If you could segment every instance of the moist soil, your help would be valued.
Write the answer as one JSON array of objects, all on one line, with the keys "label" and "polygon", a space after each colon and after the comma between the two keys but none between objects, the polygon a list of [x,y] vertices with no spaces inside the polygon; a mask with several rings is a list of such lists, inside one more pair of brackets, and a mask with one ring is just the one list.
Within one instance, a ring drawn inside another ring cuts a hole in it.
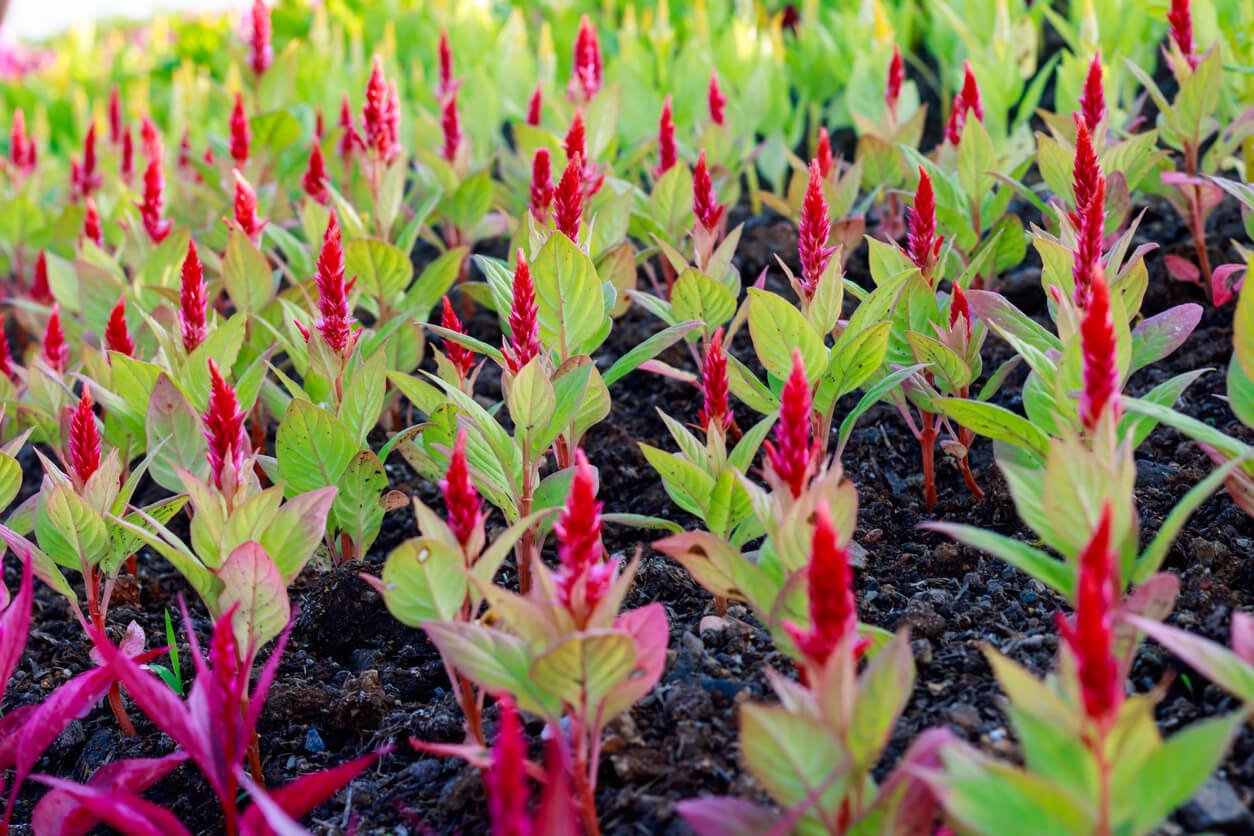
[{"label": "moist soil", "polygon": [[[416,532],[410,511],[390,511],[379,538],[362,562],[333,568],[315,561],[292,588],[296,623],[259,725],[265,780],[270,788],[392,742],[396,749],[306,821],[317,832],[483,833],[489,828],[479,772],[455,759],[418,754],[407,741],[461,742],[462,720],[438,654],[422,632],[397,623],[358,573],[378,574],[390,550]],[[923,508],[918,446],[892,407],[882,403],[861,419],[842,461],[860,496],[859,526],[853,537],[867,552],[856,581],[861,618],[891,631],[909,625],[918,672],[914,693],[879,768],[887,773],[917,733],[941,724],[983,749],[1014,759],[1016,744],[982,648],[992,646],[1041,674],[1052,668],[1057,641],[1052,615],[1064,606],[1056,596],[1020,572],[917,526],[934,519],[977,525],[1028,540],[985,439],[971,452],[975,475],[987,496],[974,502],[950,461],[938,467],[939,503],[931,514]],[[606,547],[619,558],[643,555],[629,607],[661,601],[671,624],[668,660],[660,685],[608,730],[597,802],[606,833],[688,833],[675,814],[675,802],[706,793],[764,799],[738,759],[737,705],[747,700],[771,700],[765,670],[793,670],[754,618],[734,604],[726,627],[702,631],[714,602],[681,568],[649,547],[658,533],[614,527],[606,531]],[[606,511],[653,515],[693,528],[697,522],[674,507],[636,444],[673,448],[656,410],[694,423],[700,396],[691,385],[637,371],[613,386],[613,414],[589,433],[585,449],[599,473]],[[1233,609],[1254,610],[1253,525],[1223,492],[1203,503],[1176,540],[1165,567],[1181,576],[1181,597],[1170,621],[1226,644]],[[1131,381],[1135,394],[1180,371],[1211,368],[1181,399],[1180,410],[1250,441],[1222,398],[1224,373],[1232,345],[1232,306],[1217,310],[1207,307],[1197,330],[1177,353]],[[27,652],[9,688],[4,709],[41,700],[57,685],[90,665],[86,640],[60,598],[40,588]],[[36,766],[38,771],[81,781],[112,760],[169,753],[174,745],[133,710],[139,737],[124,738],[103,703],[72,724]],[[1145,543],[1183,493],[1211,471],[1211,463],[1195,444],[1161,427],[1138,449],[1137,497]],[[1205,717],[1237,709],[1237,703],[1152,643],[1141,650],[1131,678],[1137,691],[1166,689],[1156,717],[1165,735]],[[137,581],[123,579],[109,615],[114,638],[132,618],[159,644],[165,610],[177,611],[177,596],[192,594],[179,575],[155,555],[143,553]],[[1169,243],[1150,255],[1146,315],[1188,300],[1204,303],[1199,289],[1170,281],[1161,265],[1164,252],[1193,256],[1186,231],[1164,203],[1150,203],[1138,238]],[[795,260],[796,230],[777,216],[748,217],[743,207],[732,220],[747,224],[737,263],[748,283],[767,266],[767,285],[787,294],[775,255]],[[215,798],[193,767],[182,766],[145,795],[172,810],[196,833],[218,833],[221,823]],[[1218,773],[1248,812],[1254,804],[1254,733],[1247,724]],[[1006,279],[1005,293],[1030,315],[1046,320],[1038,263],[1029,261]],[[618,321],[598,360],[605,365],[661,326],[634,308]],[[1229,238],[1239,235],[1239,212],[1230,200],[1211,217],[1212,264],[1234,260]],[[390,486],[440,508],[439,492],[395,456],[388,466]],[[30,781],[23,789],[14,822],[26,823],[42,788]],[[868,285],[865,244],[848,260],[847,277]],[[985,346],[985,370],[995,369],[1011,352],[992,335]],[[470,324],[477,337],[499,341],[495,320],[482,312]],[[1003,389],[999,401],[1015,409],[1024,374],[1020,371]],[[486,369],[479,390],[488,401],[499,395],[499,381]],[[211,626],[194,596],[188,601],[199,635]],[[675,346],[662,359],[694,370],[687,350]],[[739,358],[755,364],[746,331],[732,345]],[[1238,817],[1209,823],[1212,829],[1242,832]],[[1178,815],[1164,832],[1191,831],[1191,819]],[[37,487],[33,457],[28,463],[27,490]],[[15,562],[7,560],[7,583],[16,588]],[[495,734],[496,709],[487,708],[488,734]],[[738,422],[748,427],[755,416],[740,407]],[[526,727],[534,741],[543,729],[533,720]]]}]

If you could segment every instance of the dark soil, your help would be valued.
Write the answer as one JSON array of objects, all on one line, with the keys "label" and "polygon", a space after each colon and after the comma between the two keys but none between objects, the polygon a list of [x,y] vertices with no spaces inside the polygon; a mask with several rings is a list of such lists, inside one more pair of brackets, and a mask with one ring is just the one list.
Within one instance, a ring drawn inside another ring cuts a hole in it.
[{"label": "dark soil", "polygon": [[[458,761],[417,754],[406,742],[409,736],[442,743],[462,740],[462,722],[438,655],[422,633],[396,623],[357,572],[378,573],[391,548],[416,532],[409,511],[391,512],[363,565],[308,569],[292,591],[299,614],[260,726],[266,782],[272,787],[394,741],[397,749],[309,820],[316,831],[341,832],[355,822],[360,832],[485,833],[486,808],[478,772]],[[1052,668],[1056,639],[1052,616],[1062,603],[1039,584],[994,560],[917,527],[929,518],[968,523],[1027,538],[985,440],[972,452],[975,474],[988,496],[974,503],[952,464],[939,467],[940,504],[931,515],[923,509],[917,445],[891,407],[881,404],[864,418],[845,452],[844,467],[861,494],[857,540],[868,552],[857,582],[861,618],[889,630],[910,625],[918,670],[916,690],[883,761],[886,771],[921,729],[944,724],[982,748],[1013,758],[1016,749],[982,646],[993,646],[1041,674]],[[701,794],[758,795],[737,759],[737,705],[747,699],[770,699],[763,671],[791,667],[744,609],[732,606],[732,626],[716,632],[698,629],[713,602],[678,566],[648,548],[657,533],[612,528],[606,544],[619,557],[644,552],[630,607],[660,600],[671,622],[671,641],[667,669],[658,688],[609,730],[597,804],[607,833],[686,833],[674,814],[674,802]],[[637,372],[614,386],[614,412],[587,439],[588,458],[599,467],[606,510],[655,515],[692,525],[670,502],[636,442],[672,447],[656,411],[694,422],[699,404],[694,388]],[[1203,504],[1172,548],[1167,567],[1181,576],[1182,593],[1172,621],[1226,643],[1232,610],[1254,608],[1253,526],[1224,493]],[[1215,368],[1188,391],[1179,408],[1226,431],[1249,437],[1220,397],[1232,340],[1231,309],[1209,310],[1182,350],[1132,381],[1136,393],[1183,369]],[[90,664],[84,638],[60,599],[40,589],[29,647],[9,690],[5,708],[42,700],[54,686]],[[113,759],[166,753],[173,745],[138,716],[139,738],[125,739],[103,704],[72,725],[37,766],[36,770],[82,780]],[[1149,539],[1177,500],[1212,468],[1195,444],[1161,428],[1138,450],[1138,497],[1145,540]],[[1181,678],[1179,662],[1154,645],[1143,649],[1132,675],[1138,692],[1168,683],[1157,717],[1165,734],[1237,705],[1195,673]],[[162,633],[162,616],[188,588],[166,563],[144,554],[138,584],[121,592],[109,618],[116,631],[136,618],[154,642]],[[1201,298],[1194,288],[1170,283],[1160,263],[1163,252],[1189,253],[1185,231],[1166,205],[1153,204],[1140,233],[1143,239],[1171,243],[1148,257],[1152,277],[1145,312]],[[221,827],[213,795],[192,767],[183,766],[147,794],[172,809],[197,833],[214,833]],[[739,262],[747,282],[770,264],[769,285],[783,286],[773,254],[795,254],[795,230],[786,221],[749,218]],[[1247,808],[1254,805],[1254,734],[1247,725],[1219,772]],[[647,315],[633,309],[617,323],[603,356],[612,359],[659,328]],[[1044,317],[1038,270],[1028,263],[1007,289],[1015,301],[1035,316]],[[1212,219],[1213,263],[1227,261],[1240,220],[1230,201]],[[389,468],[392,487],[438,505],[439,493],[395,457]],[[26,822],[41,789],[28,782],[15,821]],[[866,286],[865,246],[848,263],[848,277]],[[992,336],[985,347],[988,370],[1010,355]],[[747,333],[740,334],[733,349],[745,360],[752,358]],[[202,607],[189,601],[201,636],[209,628]],[[487,338],[496,325],[481,314],[472,326]],[[685,351],[676,347],[665,359],[692,368]],[[1021,377],[1003,390],[1013,399]],[[498,385],[485,377],[482,393]]]}]

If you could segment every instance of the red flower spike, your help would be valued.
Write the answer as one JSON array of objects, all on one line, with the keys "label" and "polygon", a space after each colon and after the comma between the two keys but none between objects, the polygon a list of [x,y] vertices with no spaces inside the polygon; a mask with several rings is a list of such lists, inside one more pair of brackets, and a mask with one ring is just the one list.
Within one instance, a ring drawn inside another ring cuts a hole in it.
[{"label": "red flower spike", "polygon": [[830,227],[829,209],[823,188],[823,180],[819,160],[811,161],[809,172],[809,181],[803,203],[799,225],[799,253],[802,271],[800,282],[807,299],[812,296],[835,248],[829,247]]},{"label": "red flower spike", "polygon": [[185,350],[189,355],[205,341],[208,332],[207,321],[208,299],[203,274],[203,268],[194,241],[189,241],[187,253],[182,266],[179,317],[182,340]]},{"label": "red flower spike", "polygon": [[674,167],[677,161],[677,152],[675,140],[675,125],[673,117],[671,95],[666,96],[660,116],[658,132],[659,164],[654,173],[659,177]]},{"label": "red flower spike", "polygon": [[11,380],[16,382],[17,375],[13,364],[12,357],[5,330],[5,321],[3,317],[0,317],[0,374],[2,374]]},{"label": "red flower spike", "polygon": [[254,74],[258,77],[262,76],[271,64],[273,59],[271,12],[264,0],[254,0],[251,12],[250,64]]},{"label": "red flower spike", "polygon": [[437,96],[442,99],[454,91],[453,72],[453,58],[449,41],[447,30],[441,30],[438,48],[439,62],[439,85],[437,89]]},{"label": "red flower spike", "polygon": [[110,92],[108,108],[109,142],[116,147],[121,141],[124,121],[123,117],[119,89],[115,85]]},{"label": "red flower spike", "polygon": [[820,174],[823,180],[828,180],[831,176],[835,167],[835,162],[831,146],[830,137],[825,127],[820,127],[819,130],[815,158],[819,165]]},{"label": "red flower spike", "polygon": [[29,292],[30,299],[40,305],[52,305],[54,301],[49,282],[46,252],[41,249],[36,258],[32,280]]},{"label": "red flower spike", "polygon": [[919,183],[916,192],[913,205],[909,211],[907,241],[907,253],[912,262],[922,271],[926,279],[930,282],[932,269],[936,262],[944,238],[936,237],[936,208],[933,188],[930,176],[924,166],[919,166]]},{"label": "red flower spike", "polygon": [[1083,215],[1092,199],[1101,176],[1100,168],[1096,153],[1092,143],[1091,134],[1086,121],[1077,116],[1076,121],[1077,130],[1076,149],[1073,167],[1073,188],[1077,217]]},{"label": "red flower spike", "polygon": [[1082,309],[1087,308],[1091,285],[1096,281],[1095,276],[1102,271],[1102,243],[1104,232],[1105,206],[1105,179],[1099,177],[1088,203],[1079,211],[1076,219],[1077,237],[1073,266],[1074,293],[1073,302]]},{"label": "red flower spike", "polygon": [[[235,390],[226,383],[215,361],[208,360],[211,382],[208,410],[202,416],[205,437],[208,442],[207,458],[214,484],[221,490],[231,491],[241,475],[247,442],[244,424],[245,412],[240,406]],[[224,478],[228,473],[228,465],[232,482],[226,483]]]},{"label": "red flower spike", "polygon": [[243,168],[249,158],[249,149],[251,136],[247,116],[245,112],[241,93],[237,92],[232,112],[230,118],[230,154],[237,168]]},{"label": "red flower spike", "polygon": [[171,232],[172,222],[162,217],[164,201],[163,193],[164,187],[164,177],[160,155],[151,159],[146,168],[144,175],[143,201],[137,204],[145,230],[154,244],[159,244]]},{"label": "red flower spike", "polygon": [[128,184],[132,181],[134,174],[134,145],[133,134],[129,126],[123,130],[121,141],[121,151],[119,169],[121,178]]},{"label": "red flower spike", "polygon": [[305,192],[314,201],[324,206],[328,205],[330,198],[328,187],[328,177],[319,141],[315,138],[311,148],[307,168],[302,181]]},{"label": "red flower spike", "polygon": [[1115,652],[1114,611],[1118,598],[1117,559],[1111,542],[1112,509],[1108,500],[1103,506],[1101,518],[1091,539],[1079,556],[1078,578],[1074,619],[1069,622],[1060,611],[1054,615],[1061,638],[1075,657],[1078,677],[1086,715],[1104,728],[1113,720],[1125,696]]},{"label": "red flower spike", "polygon": [[1104,411],[1110,408],[1116,421],[1120,413],[1116,339],[1110,304],[1109,291],[1103,271],[1099,267],[1094,270],[1088,296],[1088,304],[1081,326],[1084,389],[1080,401],[1080,416],[1084,427],[1090,431],[1095,429]]},{"label": "red flower spike", "polygon": [[542,115],[543,97],[542,85],[538,83],[529,101],[526,119],[526,123],[531,126],[538,127],[540,124]]},{"label": "red flower spike", "polygon": [[382,59],[376,55],[373,62],[371,74],[367,85],[362,113],[365,146],[385,158],[389,150],[389,129],[387,124],[390,107],[390,91],[386,81]]},{"label": "red flower spike", "polygon": [[455,91],[444,100],[441,123],[443,135],[442,157],[450,163],[455,163],[462,140],[459,114],[457,107],[457,96]]},{"label": "red flower spike", "polygon": [[596,27],[585,14],[581,19],[574,50],[573,67],[573,76],[570,83],[570,92],[577,97],[581,96],[585,103],[593,98],[601,88],[603,79],[602,59],[600,46]]},{"label": "red flower spike", "polygon": [[533,159],[531,187],[530,192],[530,210],[537,224],[543,225],[548,221],[549,209],[554,197],[554,190],[549,149],[540,146],[537,150]]},{"label": "red flower spike", "polygon": [[703,405],[697,416],[707,434],[711,431],[712,424],[724,432],[732,426],[733,418],[729,406],[728,389],[727,358],[723,345],[723,328],[717,328],[711,336],[706,349],[703,363],[701,381],[703,396]]},{"label": "red flower spike", "polygon": [[263,230],[269,219],[258,216],[257,208],[257,196],[255,190],[238,169],[233,169],[232,173],[235,185],[233,207],[235,222],[255,246],[259,241]]},{"label": "red flower spike", "polygon": [[23,109],[17,108],[14,113],[10,136],[10,160],[21,173],[28,174],[36,167],[36,149],[33,141],[28,134]]},{"label": "red flower spike", "polygon": [[[475,362],[473,351],[450,339],[445,338],[444,343],[445,353],[455,369],[460,379],[464,379],[470,374]],[[458,334],[465,334],[464,326],[455,311],[447,295],[442,299],[442,310],[441,327]]]},{"label": "red flower spike", "polygon": [[450,459],[445,479],[438,483],[446,504],[448,525],[463,548],[467,547],[484,518],[481,512],[482,501],[471,479],[466,453],[466,430],[459,429]]},{"label": "red flower spike", "polygon": [[491,765],[484,774],[485,793],[488,800],[492,836],[532,836],[532,823],[529,811],[530,793],[527,782],[527,746],[513,698],[503,693],[497,700],[500,722],[497,736],[491,750]]},{"label": "red flower spike", "polygon": [[145,116],[141,122],[141,149],[146,159],[150,161],[161,157],[163,151],[160,133],[150,116]]},{"label": "red flower spike", "polygon": [[559,567],[554,576],[558,602],[571,613],[579,630],[585,628],[589,616],[607,592],[613,580],[616,565],[611,561],[603,562],[605,552],[601,539],[602,520],[601,516],[602,504],[596,498],[596,476],[582,449],[575,449],[575,472],[567,502],[554,528],[558,543]]},{"label": "red flower spike", "polygon": [[842,641],[853,639],[850,648],[855,660],[861,657],[869,643],[867,639],[855,638],[857,630],[857,614],[849,552],[839,544],[830,509],[825,502],[816,504],[809,562],[806,570],[810,623],[807,630],[787,621],[784,626],[803,658],[816,667],[823,668]]},{"label": "red flower spike", "polygon": [[1080,102],[1080,106],[1084,123],[1090,134],[1096,134],[1100,124],[1105,115],[1105,103],[1103,83],[1103,75],[1100,52],[1094,55],[1089,68]]},{"label": "red flower spike", "polygon": [[978,84],[969,61],[964,61],[964,81],[962,89],[955,97],[946,131],[947,141],[952,145],[957,146],[960,142],[964,125],[969,114],[974,113],[976,120],[983,122],[984,113]]},{"label": "red flower spike", "polygon": [[723,220],[726,209],[717,202],[706,161],[706,152],[701,150],[693,173],[694,211],[698,222],[711,236],[715,235]]},{"label": "red flower spike", "polygon": [[967,341],[971,340],[972,330],[971,313],[967,299],[960,285],[956,283],[953,286],[953,292],[949,312],[949,327],[952,332],[960,317],[964,322]]},{"label": "red flower spike", "polygon": [[710,119],[713,124],[720,126],[725,125],[725,107],[728,100],[721,90],[716,72],[711,74],[707,95],[707,105]]},{"label": "red flower spike", "polygon": [[557,230],[568,237],[571,241],[577,243],[582,213],[583,190],[582,179],[582,159],[577,153],[568,163],[553,197],[553,206]]},{"label": "red flower spike", "polygon": [[364,147],[364,140],[357,132],[348,95],[344,95],[342,99],[339,120],[339,125],[343,132],[339,144],[339,154],[344,165],[349,167],[354,150],[358,148]]},{"label": "red flower spike", "polygon": [[126,318],[126,298],[123,294],[111,311],[105,330],[105,348],[133,358],[135,350],[135,345],[129,331]]},{"label": "red flower spike", "polygon": [[53,304],[43,340],[42,355],[45,362],[54,372],[63,373],[68,365],[69,351],[61,324],[59,313],[59,305]]},{"label": "red flower spike", "polygon": [[79,403],[74,410],[70,421],[68,447],[69,457],[75,483],[80,490],[99,468],[101,459],[101,439],[96,422],[89,388],[84,384]]},{"label": "red flower spike", "polygon": [[509,322],[511,336],[507,344],[501,348],[511,374],[516,374],[529,362],[541,353],[542,349],[539,336],[538,313],[535,290],[530,271],[523,250],[519,249],[516,256],[517,263],[513,279],[513,292]]},{"label": "red flower spike", "polygon": [[97,247],[103,247],[103,238],[99,214],[93,199],[89,197],[86,201],[86,208],[82,232],[83,239],[92,241]]},{"label": "red flower spike", "polygon": [[343,358],[352,351],[356,338],[352,330],[353,319],[348,299],[356,280],[345,283],[346,264],[342,246],[341,232],[335,212],[331,212],[317,263],[316,281],[319,293],[319,306],[320,318],[316,326],[329,347]]},{"label": "red flower spike", "polygon": [[1171,5],[1167,17],[1171,30],[1171,38],[1187,61],[1191,69],[1196,69],[1200,58],[1195,54],[1190,0],[1171,0]]},{"label": "red flower spike", "polygon": [[82,168],[79,184],[79,194],[84,197],[88,196],[103,184],[103,177],[97,170],[96,141],[96,126],[94,121],[90,124],[84,139]]},{"label": "red flower spike", "polygon": [[889,65],[885,91],[885,102],[887,111],[895,120],[901,90],[904,80],[904,67],[900,47],[894,44],[893,55]]},{"label": "red flower spike", "polygon": [[324,115],[322,107],[317,107],[315,113],[314,140],[320,143],[324,136]]},{"label": "red flower spike", "polygon": [[585,126],[582,109],[576,109],[569,128],[564,138],[564,150],[568,160],[573,159],[576,155],[584,159],[587,155]]},{"label": "red flower spike", "polygon": [[816,441],[812,439],[812,395],[800,350],[795,348],[793,356],[793,369],[782,390],[780,414],[774,432],[774,441],[765,442],[768,469],[775,479],[790,490],[792,497],[799,497],[807,485],[818,451]]},{"label": "red flower spike", "polygon": [[394,81],[389,84],[388,104],[385,121],[387,140],[387,147],[384,157],[385,161],[390,162],[396,158],[400,153],[399,132],[400,128],[401,106],[397,83]]}]

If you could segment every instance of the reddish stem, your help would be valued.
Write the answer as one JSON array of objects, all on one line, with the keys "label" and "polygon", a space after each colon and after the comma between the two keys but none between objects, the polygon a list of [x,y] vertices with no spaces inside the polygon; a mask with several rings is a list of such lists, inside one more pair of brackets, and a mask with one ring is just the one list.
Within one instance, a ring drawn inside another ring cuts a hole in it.
[{"label": "reddish stem", "polygon": [[[99,570],[93,566],[88,566],[86,575],[89,615],[93,625],[102,636],[105,632],[105,618],[100,606],[100,579]],[[108,695],[108,702],[122,732],[128,737],[136,737],[136,731],[128,716],[123,703],[119,684],[115,681],[110,687]]]},{"label": "reddish stem", "polygon": [[936,415],[921,411],[922,430],[920,436],[920,441],[924,482],[924,494],[926,510],[930,512],[935,507],[937,500],[937,491],[935,477],[935,445],[937,440]]}]

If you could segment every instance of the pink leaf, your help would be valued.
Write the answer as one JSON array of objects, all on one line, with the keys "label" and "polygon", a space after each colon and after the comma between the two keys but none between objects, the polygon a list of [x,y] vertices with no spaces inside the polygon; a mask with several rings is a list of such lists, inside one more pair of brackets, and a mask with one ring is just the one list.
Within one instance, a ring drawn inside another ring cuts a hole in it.
[{"label": "pink leaf", "polygon": [[[146,758],[121,760],[100,768],[86,783],[89,787],[110,792],[142,793],[180,764],[187,760],[186,753],[179,751],[161,758]],[[31,822],[34,832],[49,836],[84,836],[100,822],[100,818],[73,794],[63,789],[53,789],[44,795],[35,807]]]},{"label": "pink leaf", "polygon": [[649,692],[659,680],[664,670],[669,633],[669,627],[664,608],[658,603],[653,603],[641,608],[622,613],[614,622],[615,629],[627,631],[636,642],[636,663],[627,680],[610,694],[605,702],[604,716],[608,718],[623,712]]},{"label": "pink leaf", "polygon": [[[128,625],[121,641],[118,646],[120,650],[128,656],[136,656],[143,652],[146,644],[146,637],[142,627],[133,619]],[[94,663],[100,666],[104,666],[104,660],[93,646],[88,655]]]},{"label": "pink leaf", "polygon": [[1212,300],[1215,306],[1222,306],[1233,299],[1236,291],[1243,287],[1246,265],[1233,263],[1217,266],[1212,272],[1212,281],[1211,290]]},{"label": "pink leaf", "polygon": [[27,718],[33,714],[38,705],[33,704],[16,707],[0,719],[0,774],[12,766],[16,758],[16,745],[18,738],[17,732],[21,730]]},{"label": "pink leaf", "polygon": [[[316,808],[349,783],[376,760],[388,752],[392,747],[387,747],[336,767],[305,775],[283,787],[267,794],[269,800],[289,818],[296,821]],[[276,832],[269,824],[269,806],[262,803],[255,803],[246,812],[243,819],[244,830],[261,836],[271,836]]]},{"label": "pink leaf", "polygon": [[564,738],[550,727],[550,734],[545,745],[545,779],[539,803],[533,821],[533,832],[541,834],[578,834],[582,832],[571,786],[567,751]]},{"label": "pink leaf", "polygon": [[1254,615],[1243,612],[1234,612],[1232,618],[1231,632],[1233,649],[1237,656],[1250,665],[1254,665]]},{"label": "pink leaf", "polygon": [[1134,370],[1153,363],[1177,350],[1195,329],[1201,318],[1203,310],[1199,304],[1189,303],[1176,306],[1142,321],[1133,329],[1134,347]]},{"label": "pink leaf", "polygon": [[0,619],[0,699],[4,696],[9,681],[19,662],[27,641],[29,629],[33,596],[33,563],[28,552],[23,560],[22,575],[18,595],[11,600]]},{"label": "pink leaf", "polygon": [[942,766],[941,750],[959,740],[949,729],[935,728],[924,732],[917,738],[879,791],[872,816],[881,811],[886,817],[879,825],[880,832],[891,833],[901,836],[932,836],[940,807],[934,788],[920,777],[921,771],[938,769]]},{"label": "pink leaf", "polygon": [[64,791],[102,821],[120,832],[133,836],[177,836],[190,833],[170,811],[129,793],[83,785],[50,776],[36,776],[36,780],[56,790]]},{"label": "pink leaf", "polygon": [[224,612],[236,606],[232,620],[238,646],[246,650],[244,658],[250,658],[255,651],[280,633],[291,619],[291,607],[285,583],[280,572],[265,550],[257,542],[249,541],[233,550],[216,574],[225,586],[218,600],[219,611]]},{"label": "pink leaf", "polygon": [[1177,280],[1197,284],[1201,284],[1201,275],[1197,266],[1187,259],[1176,255],[1168,254],[1163,256],[1165,266],[1171,277]]},{"label": "pink leaf", "polygon": [[14,796],[36,762],[67,726],[102,698],[115,679],[115,673],[107,668],[95,668],[74,677],[55,690],[29,717],[16,734],[16,758],[13,792]]},{"label": "pink leaf", "polygon": [[780,816],[777,812],[741,799],[732,798],[705,797],[679,802],[677,809],[687,825],[700,836],[756,836],[769,832]]}]

